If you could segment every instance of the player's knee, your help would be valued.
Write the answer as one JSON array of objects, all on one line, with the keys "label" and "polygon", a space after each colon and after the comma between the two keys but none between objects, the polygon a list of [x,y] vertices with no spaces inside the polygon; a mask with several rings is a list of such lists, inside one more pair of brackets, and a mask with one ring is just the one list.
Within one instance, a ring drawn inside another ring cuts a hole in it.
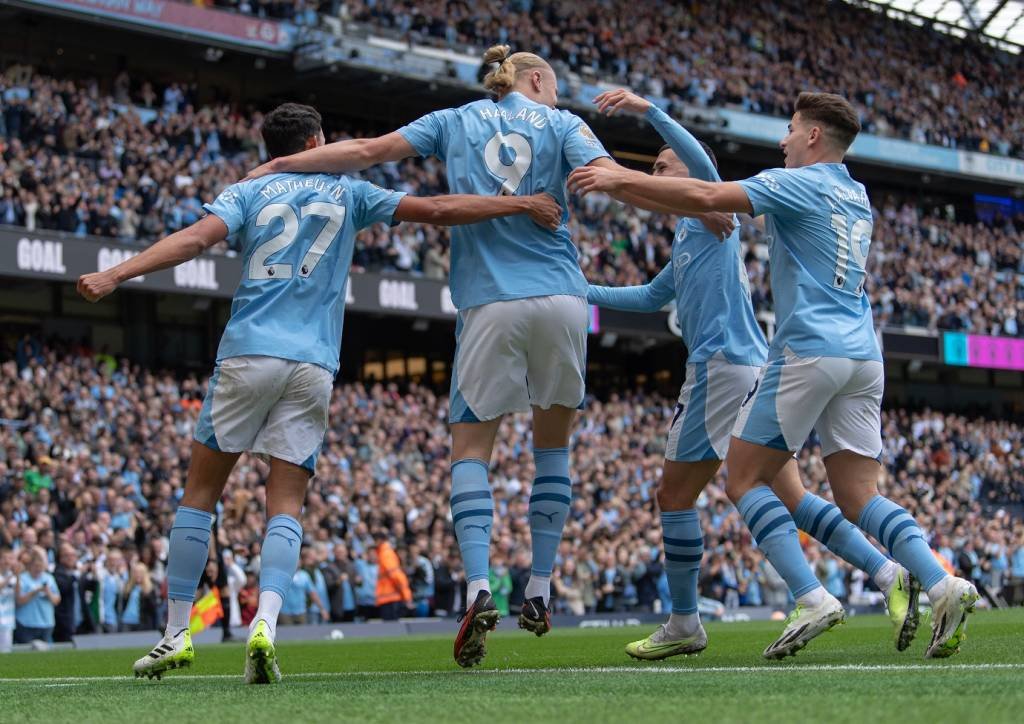
[{"label": "player's knee", "polygon": [[661,511],[669,511],[686,510],[694,507],[697,497],[699,497],[699,490],[696,494],[693,491],[687,490],[685,486],[673,485],[670,481],[662,480],[657,489],[656,494],[657,503]]}]

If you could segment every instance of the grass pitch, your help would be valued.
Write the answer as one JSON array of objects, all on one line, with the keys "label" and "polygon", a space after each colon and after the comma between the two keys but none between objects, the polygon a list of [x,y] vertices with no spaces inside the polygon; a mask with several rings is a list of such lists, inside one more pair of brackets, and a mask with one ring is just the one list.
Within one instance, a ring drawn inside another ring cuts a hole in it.
[{"label": "grass pitch", "polygon": [[277,686],[247,686],[242,683],[243,647],[239,644],[200,646],[194,668],[153,681],[131,679],[131,664],[143,651],[122,650],[27,653],[0,656],[0,721],[135,722],[275,722],[472,722],[476,724],[554,722],[632,722],[697,720],[715,722],[1018,722],[1024,720],[1024,610],[979,613],[972,617],[962,654],[946,661],[927,661],[922,657],[929,635],[924,620],[916,643],[903,654],[895,652],[887,619],[861,616],[813,642],[795,658],[773,663],[761,659],[760,652],[780,631],[781,623],[708,624],[709,649],[698,657],[677,658],[658,663],[632,662],[622,651],[624,643],[650,633],[650,629],[555,630],[541,640],[523,632],[492,634],[488,641],[489,655],[481,667],[463,672],[451,660],[451,638],[427,637],[280,644],[278,651],[285,680]]}]

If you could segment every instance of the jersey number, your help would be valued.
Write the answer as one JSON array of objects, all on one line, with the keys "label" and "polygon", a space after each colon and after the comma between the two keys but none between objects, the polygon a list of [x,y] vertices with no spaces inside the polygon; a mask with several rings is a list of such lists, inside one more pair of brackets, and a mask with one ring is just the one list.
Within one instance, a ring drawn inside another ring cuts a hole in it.
[{"label": "jersey number", "polygon": [[840,289],[844,287],[848,275],[851,258],[854,263],[854,271],[861,271],[862,277],[854,293],[858,296],[862,293],[866,277],[866,262],[867,250],[870,243],[873,226],[872,221],[865,219],[857,219],[850,228],[849,217],[839,214],[832,214],[831,219],[831,226],[837,234],[837,255],[833,286]]},{"label": "jersey number", "polygon": [[[527,139],[519,133],[512,133],[504,134],[499,131],[489,140],[484,149],[484,161],[490,172],[502,180],[501,190],[503,194],[510,195],[515,194],[527,172],[532,162],[532,149]],[[501,147],[510,147],[514,153],[514,157],[510,163],[506,164],[501,157]]]},{"label": "jersey number", "polygon": [[[292,264],[277,263],[268,265],[266,261],[271,255],[289,246],[295,241],[299,231],[299,218],[289,204],[278,203],[268,205],[262,209],[256,220],[256,227],[265,227],[277,219],[284,221],[282,231],[256,248],[251,256],[248,270],[250,279],[287,279],[293,276]],[[308,278],[322,257],[337,237],[342,228],[346,213],[346,207],[324,202],[314,202],[302,207],[300,211],[302,219],[312,216],[326,218],[326,223],[301,261],[299,276]]]}]

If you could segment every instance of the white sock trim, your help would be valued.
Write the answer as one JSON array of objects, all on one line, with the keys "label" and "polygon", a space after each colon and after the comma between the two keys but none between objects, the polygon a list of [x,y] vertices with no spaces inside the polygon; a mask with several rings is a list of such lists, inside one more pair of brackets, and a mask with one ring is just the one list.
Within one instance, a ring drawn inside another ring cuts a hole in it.
[{"label": "white sock trim", "polygon": [[475,602],[476,598],[480,591],[490,591],[488,579],[479,579],[467,582],[467,608]]},{"label": "white sock trim", "polygon": [[183,629],[189,627],[189,621],[193,602],[184,600],[168,599],[168,620],[165,632],[166,636],[172,637]]},{"label": "white sock trim", "polygon": [[276,628],[280,611],[283,605],[283,598],[279,593],[269,590],[260,591],[258,608],[257,612],[250,624],[249,631],[251,634],[259,620],[264,620],[268,626],[272,640],[276,638]]},{"label": "white sock trim", "polygon": [[530,599],[539,596],[543,599],[545,606],[549,605],[550,597],[550,577],[531,575],[525,588],[524,595],[525,599]]},{"label": "white sock trim", "polygon": [[901,572],[901,568],[893,561],[889,560],[878,572],[872,577],[881,592],[888,593],[897,580]]},{"label": "white sock trim", "polygon": [[826,600],[827,592],[823,586],[819,586],[796,599],[797,603],[809,607],[816,607],[820,605]]}]

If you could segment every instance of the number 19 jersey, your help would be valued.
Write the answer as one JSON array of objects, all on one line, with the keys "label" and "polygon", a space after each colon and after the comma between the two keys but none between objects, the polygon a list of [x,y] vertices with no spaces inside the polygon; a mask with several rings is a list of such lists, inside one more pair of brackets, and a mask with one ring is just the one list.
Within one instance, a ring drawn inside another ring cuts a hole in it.
[{"label": "number 19 jersey", "polygon": [[750,200],[755,216],[765,214],[769,243],[770,269],[777,327],[769,352],[769,361],[784,357],[787,349],[798,357],[832,357],[857,360],[883,360],[873,325],[871,305],[864,291],[866,262],[873,228],[871,208],[864,186],[851,178],[844,164],[820,163],[800,168],[767,170],[740,183]]},{"label": "number 19 jersey", "polygon": [[338,370],[345,298],[356,232],[377,222],[391,223],[403,193],[385,190],[367,182],[337,175],[288,173],[271,175],[234,184],[203,208],[226,223],[230,238],[239,243],[244,267],[217,355],[217,362],[233,357],[260,355],[316,364],[334,373]]},{"label": "number 19 jersey", "polygon": [[541,227],[523,214],[452,228],[451,281],[452,302],[461,310],[493,302],[549,295],[587,296],[587,283],[578,264],[578,253],[565,224],[568,218],[565,182],[570,171],[608,154],[586,124],[574,114],[535,103],[516,91],[497,101],[485,99],[458,108],[435,111],[398,130],[421,156],[435,155],[446,163],[450,192],[482,195],[550,193],[563,208],[563,222],[556,232]]}]

